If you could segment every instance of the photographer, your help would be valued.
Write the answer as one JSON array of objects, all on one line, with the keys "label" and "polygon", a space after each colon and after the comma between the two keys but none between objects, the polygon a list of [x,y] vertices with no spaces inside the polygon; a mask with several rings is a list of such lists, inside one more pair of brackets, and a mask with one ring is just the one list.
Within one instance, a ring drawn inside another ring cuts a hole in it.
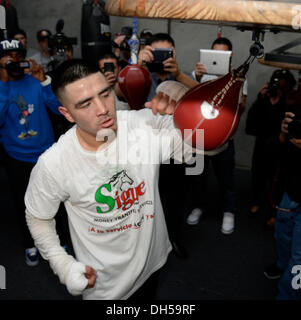
[{"label": "photographer", "polygon": [[115,97],[116,109],[117,110],[129,110],[130,108],[128,104],[123,97],[123,95],[119,87],[118,82],[118,77],[120,70],[120,66],[118,63],[118,59],[114,53],[110,52],[111,53],[104,53],[100,58],[98,61],[98,65],[100,70],[104,75],[105,76],[108,83],[112,88],[114,88],[113,92]]},{"label": "photographer", "polygon": [[[148,69],[151,73],[152,83],[148,97],[146,101],[150,101],[155,95],[155,91],[158,85],[162,82],[167,80],[171,80],[178,81],[191,88],[199,84],[189,76],[180,70],[178,64],[176,60],[176,56],[175,45],[174,40],[168,34],[162,33],[158,33],[149,38],[149,45],[145,46],[139,53],[138,58],[138,64]],[[158,57],[158,61],[154,56],[157,49],[166,49],[167,56],[165,58],[163,53]]]},{"label": "photographer", "polygon": [[143,29],[140,33],[139,45],[139,50],[141,50],[145,48],[145,46],[149,44],[149,40],[152,38],[153,34],[152,30],[148,29]]},{"label": "photographer", "polygon": [[42,29],[37,32],[37,40],[39,47],[40,51],[33,55],[34,56],[29,56],[29,57],[37,62],[37,64],[41,65],[46,73],[51,72],[53,69],[51,65],[50,64],[52,60],[51,58],[52,54],[51,49],[49,45],[49,40],[51,36],[52,35],[50,31],[46,29]]},{"label": "photographer", "polygon": [[246,122],[246,133],[256,137],[252,159],[252,165],[251,172],[253,196],[252,205],[250,209],[250,214],[255,214],[266,205],[268,212],[267,226],[273,227],[275,219],[275,210],[269,205],[269,192],[278,162],[278,161],[270,151],[270,146],[275,136],[279,135],[282,120],[284,116],[286,105],[285,100],[288,93],[292,90],[296,83],[294,77],[290,71],[280,69],[273,72],[268,84],[264,85],[260,91],[256,100],[248,111]]},{"label": "photographer", "polygon": [[116,56],[118,58],[118,62],[121,68],[122,69],[127,66],[131,55],[130,47],[127,41],[131,38],[132,34],[132,27],[128,26],[124,26],[126,27],[122,27],[121,31],[117,33],[115,38],[112,42],[113,52]]},{"label": "photographer", "polygon": [[44,68],[46,74],[51,76],[58,64],[66,60],[73,58],[73,45],[77,44],[77,39],[65,36],[65,35],[62,31],[64,27],[64,22],[61,18],[56,25],[56,33],[52,34],[49,30],[43,29],[37,32],[37,38],[40,51],[33,55],[28,57],[34,60]]},{"label": "photographer", "polygon": [[51,78],[45,75],[43,68],[32,60],[28,70],[30,74],[24,74],[24,68],[28,62],[24,61],[26,53],[20,41],[13,39],[0,41],[0,123],[3,146],[7,155],[6,166],[13,193],[20,225],[23,232],[26,261],[28,265],[33,266],[38,263],[38,252],[28,231],[25,221],[25,213],[24,196],[29,179],[31,170],[37,161],[40,155],[54,143],[54,136],[52,127],[45,107],[49,107],[54,112],[59,114],[58,108],[60,104],[54,95],[51,88]]},{"label": "photographer", "polygon": [[64,24],[65,24],[63,19],[59,19],[56,24],[56,33],[48,38],[48,44],[51,54],[51,62],[47,65],[51,71],[48,75],[52,76],[53,72],[57,67],[61,63],[64,61],[69,60],[73,58],[73,45],[77,45],[77,38],[71,37],[67,37],[63,32]]},{"label": "photographer", "polygon": [[[58,65],[64,61],[68,60],[73,59],[73,45],[77,45],[77,38],[67,37],[63,32],[64,24],[64,20],[59,19],[56,24],[56,33],[52,35],[49,30],[49,37],[42,41],[45,41],[44,46],[47,42],[48,49],[51,54],[50,60],[47,65],[47,74],[52,78],[54,72]],[[51,121],[54,132],[55,137],[55,141],[57,141],[63,133],[64,134],[69,128],[70,130],[71,125],[65,118],[48,110],[48,114]]]},{"label": "photographer", "polygon": [[301,266],[301,194],[300,190],[301,172],[300,166],[301,160],[301,114],[295,110],[300,110],[301,100],[299,95],[294,113],[287,111],[281,124],[281,132],[278,137],[277,144],[278,157],[280,158],[280,165],[278,179],[282,188],[282,198],[277,211],[277,215],[275,227],[275,236],[278,260],[276,264],[269,266],[264,273],[267,277],[273,275],[273,279],[281,277],[278,284],[278,294],[276,298],[279,300],[301,300],[301,292],[299,286],[295,287],[294,284],[300,284],[300,278],[297,277],[299,271],[294,270],[294,266]]}]

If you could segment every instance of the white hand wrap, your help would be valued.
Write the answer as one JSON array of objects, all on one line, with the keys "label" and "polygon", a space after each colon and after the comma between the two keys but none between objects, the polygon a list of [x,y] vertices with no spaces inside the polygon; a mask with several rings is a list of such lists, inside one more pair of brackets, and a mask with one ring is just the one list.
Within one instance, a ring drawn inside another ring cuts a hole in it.
[{"label": "white hand wrap", "polygon": [[84,275],[86,271],[86,266],[80,262],[76,262],[74,263],[73,263],[69,272],[67,276],[66,282],[66,286],[69,292],[73,295],[81,295],[88,284],[88,280]]},{"label": "white hand wrap", "polygon": [[187,87],[183,84],[177,81],[173,81],[169,80],[170,81],[165,81],[160,84],[156,89],[156,92],[157,94],[161,92],[162,93],[168,96],[169,96],[170,100],[169,101],[173,100],[177,102],[182,98],[189,89],[188,87]]},{"label": "white hand wrap", "polygon": [[26,210],[26,221],[37,248],[44,259],[49,261],[50,265],[54,272],[59,278],[61,283],[66,285],[70,293],[74,295],[80,295],[88,283],[88,279],[83,279],[85,271],[85,266],[81,263],[76,261],[73,256],[69,255],[60,244],[59,238],[56,231],[54,219],[46,220],[39,219],[35,217]]}]

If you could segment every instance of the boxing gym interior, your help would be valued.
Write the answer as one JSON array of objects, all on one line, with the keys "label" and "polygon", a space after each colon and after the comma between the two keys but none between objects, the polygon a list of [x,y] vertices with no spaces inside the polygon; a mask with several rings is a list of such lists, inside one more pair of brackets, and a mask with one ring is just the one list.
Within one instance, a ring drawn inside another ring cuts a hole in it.
[{"label": "boxing gym interior", "polygon": [[[264,208],[255,214],[249,213],[252,202],[252,184],[251,171],[255,137],[246,133],[246,122],[249,110],[257,98],[262,87],[269,82],[274,70],[285,69],[292,73],[297,83],[300,76],[301,64],[300,38],[301,22],[301,6],[299,0],[250,1],[246,0],[234,1],[189,1],[184,5],[183,1],[131,1],[109,0],[98,2],[105,2],[105,9],[109,19],[107,27],[113,39],[124,26],[132,26],[134,17],[137,24],[138,36],[143,29],[151,30],[153,34],[162,32],[170,35],[175,41],[176,57],[180,70],[190,75],[200,58],[200,49],[210,49],[214,39],[221,37],[230,39],[233,45],[231,63],[233,70],[248,63],[248,68],[244,70],[247,82],[246,107],[231,133],[235,147],[235,166],[234,170],[236,197],[235,230],[228,235],[221,232],[222,214],[218,181],[211,163],[208,168],[206,191],[202,195],[206,200],[207,205],[197,224],[187,224],[186,220],[191,210],[190,205],[182,204],[181,220],[180,245],[185,251],[185,255],[178,254],[173,250],[169,255],[166,263],[162,268],[156,300],[234,300],[261,301],[274,300],[277,294],[278,279],[267,279],[264,274],[265,267],[278,259],[274,236],[275,226],[267,224],[268,213]],[[21,236],[16,222],[14,196],[8,187],[9,183],[5,166],[0,163],[0,192],[1,212],[0,235],[0,266],[5,267],[5,288],[0,288],[0,300],[81,300],[82,296],[72,296],[51,269],[48,262],[42,258],[37,266],[30,267],[25,264]],[[73,57],[82,57],[84,44],[82,25],[84,1],[78,0],[53,1],[25,0],[13,0],[13,5],[17,9],[19,26],[26,30],[29,46],[37,50],[36,31],[42,29],[49,29],[55,35],[57,23],[61,18],[64,22],[64,34],[71,38],[77,38],[77,43],[73,45]],[[211,150],[221,145],[214,141]],[[70,239],[69,248],[72,254],[72,244]],[[165,180],[170,178],[164,174]],[[176,112],[181,112],[180,106]]]}]

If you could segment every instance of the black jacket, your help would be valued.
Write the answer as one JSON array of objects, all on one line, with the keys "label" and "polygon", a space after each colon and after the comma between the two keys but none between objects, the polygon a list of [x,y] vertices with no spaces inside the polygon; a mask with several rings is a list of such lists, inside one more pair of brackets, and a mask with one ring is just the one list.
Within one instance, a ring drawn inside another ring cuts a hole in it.
[{"label": "black jacket", "polygon": [[262,98],[260,94],[249,110],[246,122],[246,133],[250,135],[256,136],[256,143],[261,144],[262,156],[265,157],[269,156],[272,161],[278,168],[277,185],[274,192],[287,192],[291,199],[301,204],[301,149],[292,144],[288,138],[286,142],[280,144],[279,135],[281,131],[281,123],[285,114],[285,100],[283,97],[276,105],[271,105],[268,97]]},{"label": "black jacket", "polygon": [[297,147],[287,140],[285,143],[283,143],[280,149],[281,154],[280,157],[280,180],[283,184],[283,191],[287,192],[289,196],[292,200],[297,202],[301,205],[301,149]]},{"label": "black jacket", "polygon": [[281,127],[281,123],[284,117],[285,111],[285,101],[282,97],[279,102],[274,105],[270,103],[269,97],[261,97],[261,94],[259,92],[257,99],[253,104],[249,110],[247,115],[246,124],[246,134],[255,136],[264,140],[268,142],[269,138],[274,137],[280,133]]}]

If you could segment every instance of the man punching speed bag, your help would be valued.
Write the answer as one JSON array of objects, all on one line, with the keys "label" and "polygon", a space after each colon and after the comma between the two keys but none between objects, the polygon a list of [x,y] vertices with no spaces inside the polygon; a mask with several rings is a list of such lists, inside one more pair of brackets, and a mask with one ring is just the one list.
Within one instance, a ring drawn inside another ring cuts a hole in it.
[{"label": "man punching speed bag", "polygon": [[105,2],[101,0],[83,0],[82,12],[81,31],[82,57],[84,59],[97,64],[101,54],[111,51],[111,39],[110,24],[110,20],[109,16],[105,13]]}]

